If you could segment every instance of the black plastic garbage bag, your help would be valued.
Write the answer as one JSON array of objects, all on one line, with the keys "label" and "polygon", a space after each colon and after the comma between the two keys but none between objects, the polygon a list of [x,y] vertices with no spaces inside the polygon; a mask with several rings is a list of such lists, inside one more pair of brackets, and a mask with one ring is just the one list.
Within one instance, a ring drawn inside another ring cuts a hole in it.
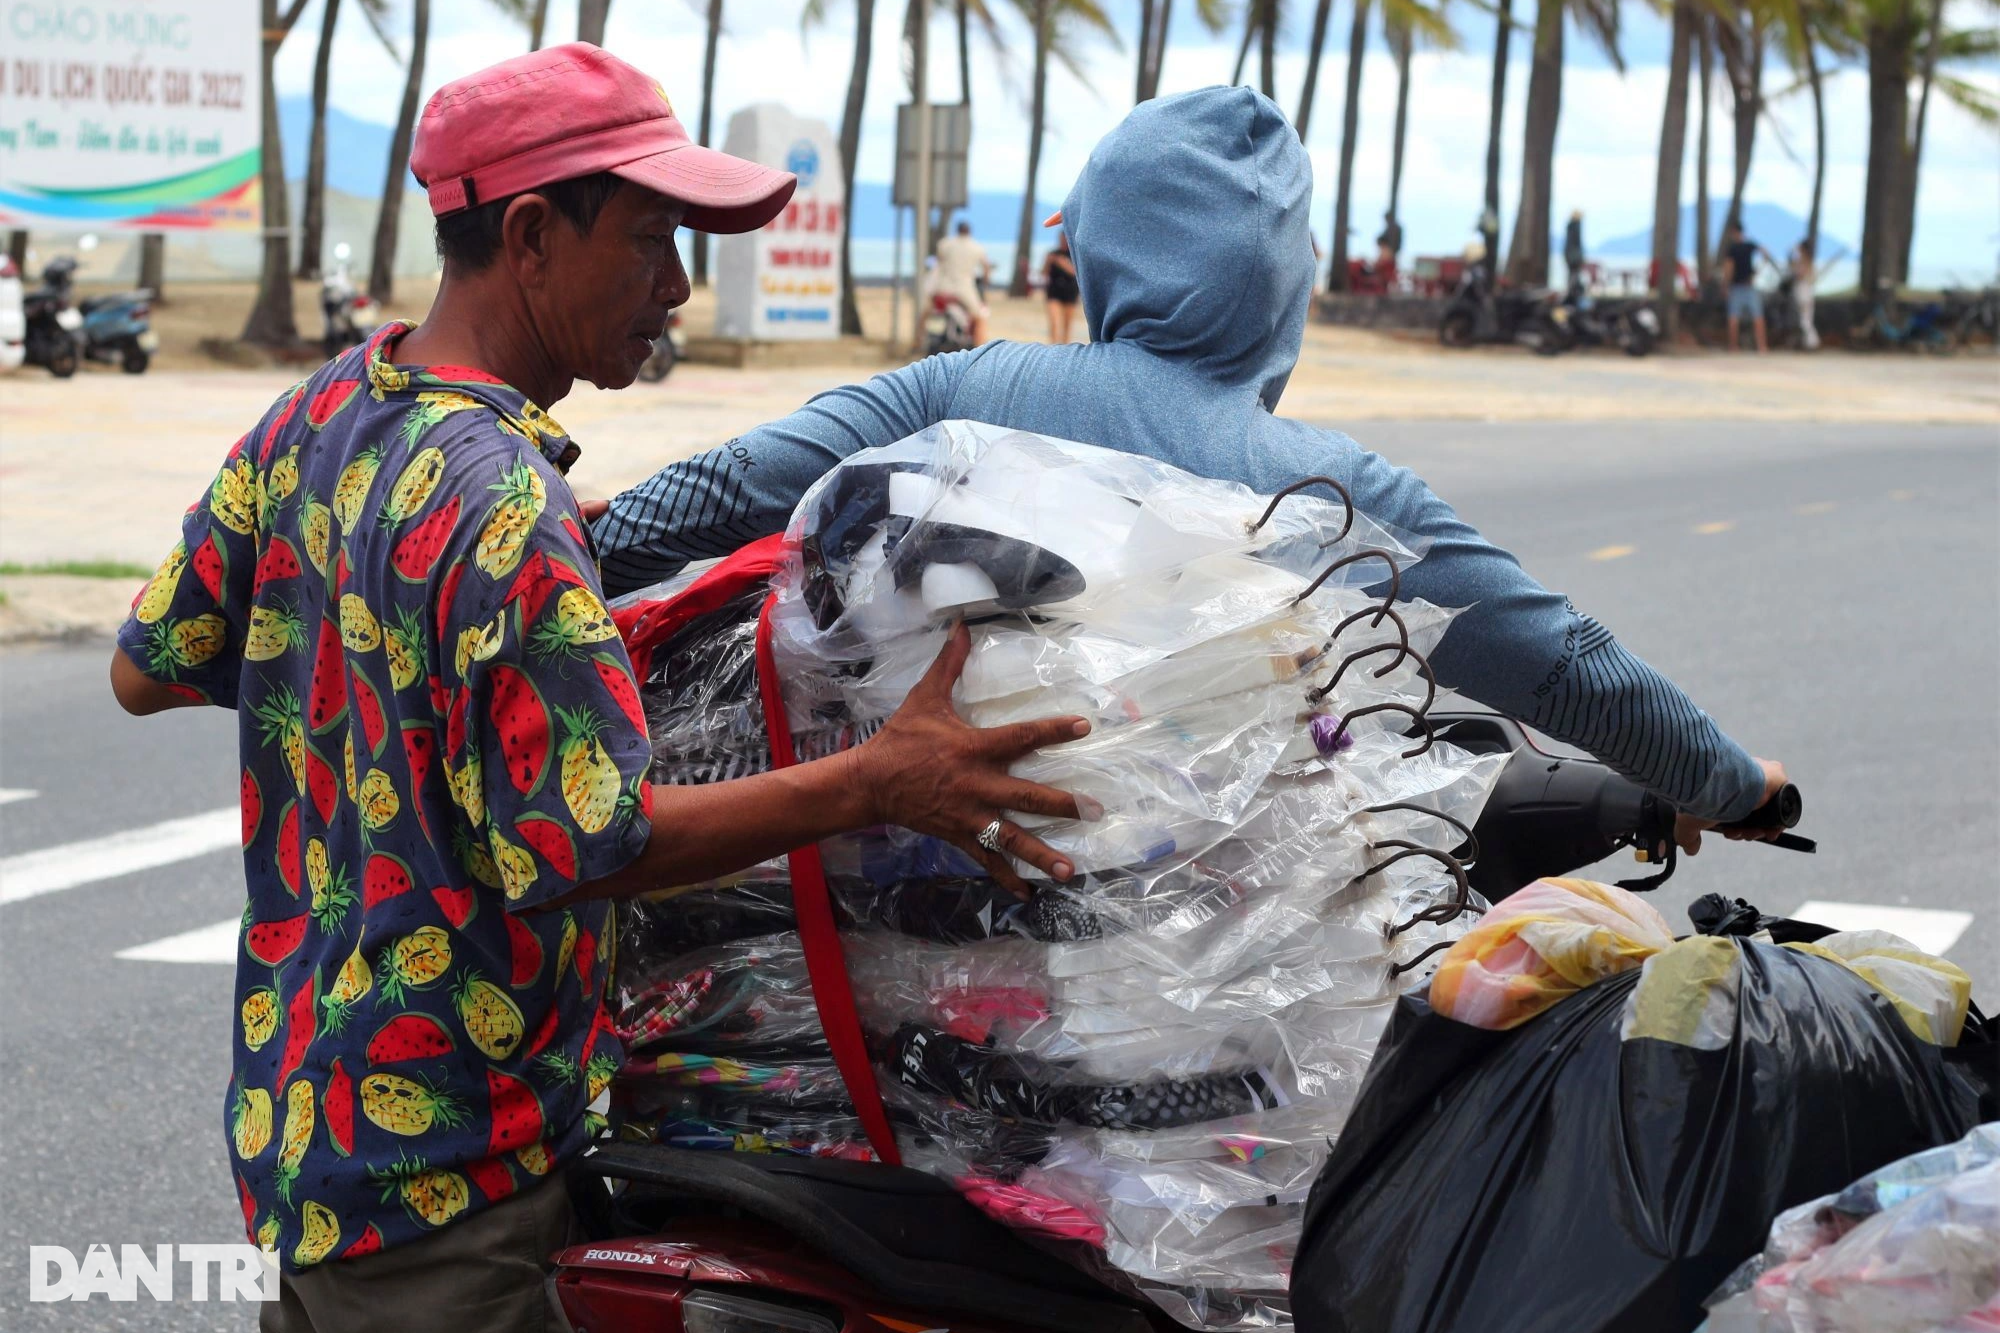
[{"label": "black plastic garbage bag", "polygon": [[1732,986],[1735,1014],[1696,1045],[1646,1036],[1620,1037],[1627,1001],[1642,977],[1636,970],[1593,985],[1511,1032],[1480,1030],[1437,1016],[1419,995],[1399,1000],[1355,1109],[1310,1197],[1291,1289],[1299,1333],[1679,1333],[1700,1323],[1702,1298],[1762,1244],[1774,1215],[1902,1156],[1960,1138],[1974,1124],[1976,1095],[1864,979],[1835,962],[1772,945],[1732,939],[1742,959],[1715,988],[1725,1014]]}]

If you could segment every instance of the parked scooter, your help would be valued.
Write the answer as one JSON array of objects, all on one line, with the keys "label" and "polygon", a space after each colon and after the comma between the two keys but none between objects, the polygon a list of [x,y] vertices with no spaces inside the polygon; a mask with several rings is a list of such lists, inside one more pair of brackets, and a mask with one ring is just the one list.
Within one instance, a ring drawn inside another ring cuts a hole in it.
[{"label": "parked scooter", "polygon": [[1557,292],[1494,284],[1484,255],[1469,262],[1441,318],[1438,338],[1446,347],[1465,348],[1481,343],[1519,343],[1545,355],[1561,351],[1561,331],[1555,328],[1551,315],[1560,298]]},{"label": "parked scooter", "polygon": [[[1050,1257],[978,1210],[945,1181],[910,1169],[863,1162],[606,1142],[577,1159],[567,1179],[591,1239],[557,1254],[549,1288],[568,1330],[645,1329],[666,1333],[756,1329],[784,1333],[883,1333],[950,1328],[958,1333],[1041,1330],[1051,1333],[1166,1333],[1181,1327],[1136,1294],[1115,1290]],[[1471,885],[1495,900],[1543,876],[1570,873],[1625,847],[1637,847],[1661,867],[1652,878],[1626,887],[1654,888],[1675,871],[1674,806],[1586,757],[1575,757],[1498,715],[1433,715],[1439,734],[1474,752],[1512,754],[1460,858],[1471,865]],[[1803,812],[1797,790],[1791,787],[1743,822],[1745,826],[1790,828]],[[1787,833],[1779,845],[1811,851],[1808,841]]]},{"label": "parked scooter", "polygon": [[321,290],[323,325],[322,347],[324,355],[331,358],[347,348],[363,342],[381,321],[380,307],[366,292],[357,289],[350,272],[351,247],[342,241],[334,247],[334,263],[323,276]]},{"label": "parked scooter", "polygon": [[25,336],[25,363],[46,367],[56,378],[68,378],[76,373],[81,357],[84,316],[73,304],[67,282],[52,281],[46,272],[42,286],[24,296]]},{"label": "parked scooter", "polygon": [[[159,344],[150,324],[151,291],[143,289],[88,298],[75,304],[83,323],[77,332],[80,355],[85,359],[119,365],[126,373],[143,374]],[[44,273],[44,284],[50,290],[60,292],[64,300],[73,302],[73,288],[78,262],[67,255],[51,261]],[[82,248],[88,250],[95,247],[86,243]]]},{"label": "parked scooter", "polygon": [[1585,346],[1613,347],[1635,357],[1645,357],[1656,345],[1660,331],[1659,317],[1648,303],[1604,302],[1574,290],[1551,308],[1548,315],[1556,336],[1535,349],[1550,354]]},{"label": "parked scooter", "polygon": [[638,378],[644,382],[655,383],[665,379],[685,353],[685,336],[681,330],[681,317],[678,311],[671,312],[666,327],[654,342],[652,353],[639,369]]}]

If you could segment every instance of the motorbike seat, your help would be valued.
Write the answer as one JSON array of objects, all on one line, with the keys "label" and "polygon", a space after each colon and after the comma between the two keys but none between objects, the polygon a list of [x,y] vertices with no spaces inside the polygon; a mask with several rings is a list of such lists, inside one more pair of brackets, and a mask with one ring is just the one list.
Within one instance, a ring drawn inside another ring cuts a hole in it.
[{"label": "motorbike seat", "polygon": [[[978,1210],[946,1182],[911,1169],[864,1162],[671,1148],[655,1144],[604,1144],[572,1164],[571,1183],[588,1226],[609,1229],[600,1239],[644,1233],[697,1204],[724,1205],[787,1232],[868,1283],[887,1300],[942,1312],[989,1316],[1002,1311],[1015,1326],[1055,1333],[1143,1333],[1155,1325],[1133,1302],[1037,1249]],[[629,1182],[618,1195],[605,1197],[603,1179]]]}]

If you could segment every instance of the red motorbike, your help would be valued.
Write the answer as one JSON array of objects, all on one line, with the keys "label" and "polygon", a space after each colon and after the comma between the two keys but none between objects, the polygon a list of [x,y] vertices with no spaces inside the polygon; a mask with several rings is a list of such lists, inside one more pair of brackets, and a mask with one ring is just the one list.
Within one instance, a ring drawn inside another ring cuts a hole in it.
[{"label": "red motorbike", "polygon": [[[1166,1333],[1182,1327],[1136,1289],[1115,1289],[1062,1259],[1058,1242],[1032,1243],[992,1220],[941,1179],[906,1168],[868,1162],[695,1150],[650,1144],[604,1142],[575,1161],[567,1180],[591,1239],[556,1255],[550,1297],[573,1333],[1117,1333]],[[1465,849],[1472,885],[1492,901],[1544,876],[1567,874],[1630,847],[1660,868],[1628,889],[1654,888],[1674,872],[1675,807],[1580,753],[1554,745],[1509,720],[1484,713],[1431,717],[1439,736],[1475,752],[1512,754]],[[1802,814],[1797,790],[1789,787],[1743,824],[1790,828]],[[1776,845],[1811,852],[1811,842],[1787,833]]]}]

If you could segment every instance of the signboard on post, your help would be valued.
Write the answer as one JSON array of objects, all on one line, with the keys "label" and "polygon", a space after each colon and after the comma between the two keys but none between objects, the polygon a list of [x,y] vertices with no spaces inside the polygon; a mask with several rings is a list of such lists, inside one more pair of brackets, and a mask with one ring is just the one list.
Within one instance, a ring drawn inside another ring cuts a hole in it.
[{"label": "signboard on post", "polygon": [[260,22],[258,0],[7,0],[0,4],[0,226],[76,231],[261,230],[260,177],[262,134]]},{"label": "signboard on post", "polygon": [[839,336],[841,295],[839,255],[845,205],[843,174],[836,140],[825,123],[799,117],[778,105],[764,102],[733,114],[723,147],[729,154],[793,172],[799,180],[795,195],[778,217],[758,232],[716,238],[716,337],[758,340],[834,339]]},{"label": "signboard on post", "polygon": [[[961,103],[930,105],[932,170],[929,202],[933,208],[961,209],[968,204],[967,158],[969,150],[970,108]],[[910,103],[897,107],[896,163],[891,202],[898,207],[916,207],[917,160],[916,107]]]}]

